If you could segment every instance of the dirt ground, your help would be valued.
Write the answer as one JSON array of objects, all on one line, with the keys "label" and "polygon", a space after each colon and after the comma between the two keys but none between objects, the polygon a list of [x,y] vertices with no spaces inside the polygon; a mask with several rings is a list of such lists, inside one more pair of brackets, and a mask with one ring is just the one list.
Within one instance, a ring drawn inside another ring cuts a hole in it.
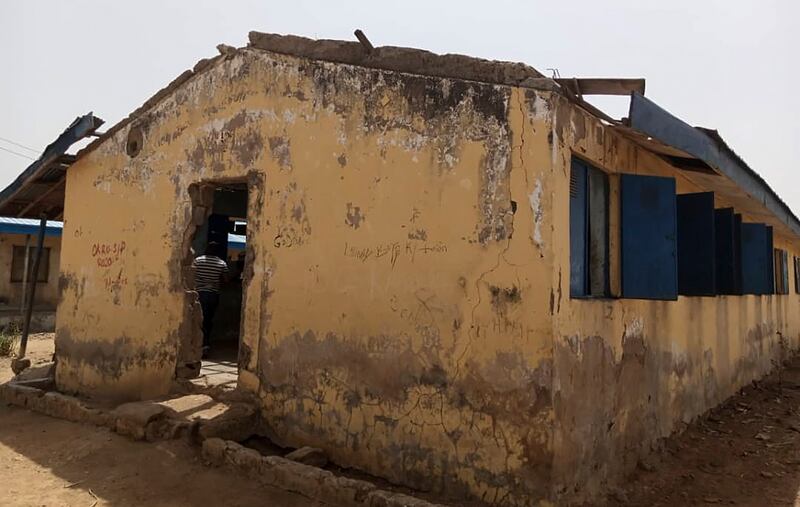
[{"label": "dirt ground", "polygon": [[[43,363],[51,362],[54,351],[54,333],[37,333],[30,335],[28,342],[26,357],[30,359],[32,367]],[[10,358],[0,357],[0,383],[3,383],[11,379],[14,375],[11,369],[11,362]]]},{"label": "dirt ground", "polygon": [[152,443],[135,442],[107,430],[51,418],[22,409],[0,406],[0,470],[4,479],[0,482],[0,505],[7,507],[15,506],[235,506],[300,507],[321,505],[304,497],[261,485],[224,469],[207,467],[200,460],[198,451],[179,441]]},{"label": "dirt ground", "polygon": [[[0,505],[5,507],[28,506],[217,506],[311,507],[321,505],[304,497],[264,486],[220,468],[210,468],[202,464],[198,451],[179,441],[152,443],[135,442],[102,428],[68,422],[0,404]],[[52,335],[38,335],[28,344],[28,355],[33,364],[49,361],[53,353]],[[0,383],[12,377],[9,358],[0,358]]]},{"label": "dirt ground", "polygon": [[684,505],[794,506],[800,506],[800,357],[795,357],[780,374],[775,373],[759,382],[745,388],[739,394],[694,423],[683,433],[668,440],[663,451],[649,460],[641,462],[626,488],[613,491],[609,503],[619,505],[663,506]]},{"label": "dirt ground", "polygon": [[[303,497],[261,486],[223,470],[203,466],[196,450],[181,442],[138,443],[99,428],[62,421],[15,408],[0,405],[0,469],[4,478],[0,483],[0,506],[55,506],[152,505],[311,506],[318,505]],[[691,425],[682,433],[665,442],[663,451],[642,461],[624,488],[615,489],[608,497],[609,505],[664,506],[711,505],[770,506],[800,506],[800,360],[798,356],[784,370],[746,388],[739,394]],[[49,361],[52,354],[52,334],[35,336],[29,343],[29,356],[34,364]],[[8,358],[0,358],[0,383],[12,377]]]}]

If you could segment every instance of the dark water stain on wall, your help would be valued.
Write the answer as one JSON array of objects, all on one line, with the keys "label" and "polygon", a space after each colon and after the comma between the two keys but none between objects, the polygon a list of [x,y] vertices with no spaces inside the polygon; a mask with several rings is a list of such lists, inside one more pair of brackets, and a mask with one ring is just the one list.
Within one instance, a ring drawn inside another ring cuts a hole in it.
[{"label": "dark water stain on wall", "polygon": [[644,335],[636,332],[623,336],[621,357],[617,359],[614,351],[603,338],[598,336],[562,338],[554,348],[555,383],[560,387],[554,393],[555,434],[561,443],[554,460],[554,485],[557,494],[567,498],[589,499],[609,485],[618,482],[634,469],[638,461],[660,445],[660,441],[682,424],[686,423],[722,401],[733,390],[768,371],[772,352],[760,346],[764,337],[773,333],[769,324],[750,329],[745,340],[748,351],[733,364],[732,380],[723,383],[716,371],[713,349],[690,348],[682,355],[652,348]]},{"label": "dark water stain on wall", "polygon": [[282,169],[291,168],[292,163],[291,163],[290,140],[289,138],[280,136],[274,136],[268,138],[270,151],[273,159],[277,161],[279,165]]},{"label": "dark water stain on wall", "polygon": [[[506,505],[524,505],[532,499],[546,495],[551,459],[548,428],[551,400],[552,364],[546,360],[532,370],[519,353],[504,353],[485,364],[469,362],[457,377],[443,368],[440,347],[413,351],[407,339],[388,335],[369,337],[362,341],[343,338],[331,333],[319,338],[312,330],[285,337],[277,347],[264,346],[259,354],[262,384],[270,396],[292,406],[292,400],[318,400],[320,413],[343,419],[339,425],[318,425],[318,418],[307,418],[306,407],[301,403],[284,413],[274,412],[281,422],[278,433],[296,445],[303,442],[321,444],[335,453],[347,448],[356,456],[366,451],[361,445],[381,433],[390,446],[370,446],[379,468],[368,470],[403,484],[465,498],[472,495],[468,486],[457,477],[456,471],[469,469],[485,487],[502,489]],[[421,388],[431,394],[419,401],[415,412],[439,414],[442,405],[458,412],[460,422],[457,426],[445,425],[442,429],[456,452],[428,447],[408,434],[410,413],[404,416],[402,408],[414,398]],[[346,422],[363,408],[385,407],[382,417],[355,433],[349,432]],[[483,455],[489,451],[523,461],[522,469],[511,467],[504,471],[490,468]],[[323,392],[335,393],[334,397],[346,400],[347,413],[337,413],[318,397]],[[482,433],[470,421],[490,417],[496,427],[494,436]],[[465,442],[483,442],[478,449]]]},{"label": "dark water stain on wall", "polygon": [[[318,108],[329,109],[350,121],[355,121],[369,132],[384,134],[392,130],[405,130],[418,136],[426,143],[433,144],[438,157],[437,164],[439,173],[449,172],[459,157],[464,140],[483,143],[485,149],[480,168],[478,195],[481,220],[476,227],[475,241],[485,244],[491,241],[501,241],[510,237],[512,217],[510,197],[511,143],[511,130],[508,118],[511,87],[419,75],[400,74],[361,67],[344,66],[312,61],[301,64],[300,70],[313,81],[313,100]],[[383,102],[386,91],[401,98],[401,107],[386,108]],[[363,100],[354,101],[353,96]]]},{"label": "dark water stain on wall", "polygon": [[122,335],[113,340],[74,340],[69,329],[60,329],[58,334],[57,349],[58,356],[74,365],[78,365],[89,368],[93,372],[109,379],[119,379],[131,369],[138,368],[169,367],[175,363],[175,346],[171,339],[167,338],[155,344],[138,344],[130,337]]},{"label": "dark water stain on wall", "polygon": [[351,203],[347,203],[347,207],[345,217],[345,224],[346,224],[354,229],[358,229],[365,218],[359,206],[355,206]]}]

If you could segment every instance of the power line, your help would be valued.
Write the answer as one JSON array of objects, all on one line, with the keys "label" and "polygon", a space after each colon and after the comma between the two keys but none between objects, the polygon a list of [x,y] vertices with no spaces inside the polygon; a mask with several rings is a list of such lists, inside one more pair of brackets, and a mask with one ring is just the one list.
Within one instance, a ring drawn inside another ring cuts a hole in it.
[{"label": "power line", "polygon": [[37,159],[29,156],[0,146],[0,150],[1,150],[26,158],[30,160],[35,160]]},{"label": "power line", "polygon": [[39,154],[39,150],[35,149],[6,138],[2,137],[0,137],[0,141],[1,140],[21,148],[23,148],[33,152],[37,154]]}]

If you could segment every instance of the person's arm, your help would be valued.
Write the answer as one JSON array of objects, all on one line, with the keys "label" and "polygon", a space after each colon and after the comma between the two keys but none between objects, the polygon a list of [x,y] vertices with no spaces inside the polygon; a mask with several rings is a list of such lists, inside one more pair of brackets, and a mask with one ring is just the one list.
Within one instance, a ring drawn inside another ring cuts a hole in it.
[{"label": "person's arm", "polygon": [[226,283],[230,281],[231,277],[231,272],[226,261],[222,259],[221,260],[223,264],[223,269],[221,275],[222,281]]}]

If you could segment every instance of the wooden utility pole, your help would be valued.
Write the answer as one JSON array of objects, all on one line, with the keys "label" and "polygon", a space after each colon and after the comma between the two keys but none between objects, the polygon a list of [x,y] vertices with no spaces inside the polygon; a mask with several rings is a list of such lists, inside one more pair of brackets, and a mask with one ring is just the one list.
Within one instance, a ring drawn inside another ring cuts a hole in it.
[{"label": "wooden utility pole", "polygon": [[47,222],[47,216],[43,212],[40,216],[40,222],[36,249],[33,266],[28,282],[29,286],[26,295],[24,316],[22,333],[18,355],[12,364],[12,370],[16,373],[25,369],[30,365],[30,361],[25,358],[27,344],[30,328],[30,324],[40,265]]},{"label": "wooden utility pole", "polygon": [[20,317],[24,319],[26,298],[27,292],[28,273],[30,265],[29,262],[30,242],[31,238],[30,234],[26,234],[26,236],[23,268],[22,286],[20,302]]}]

